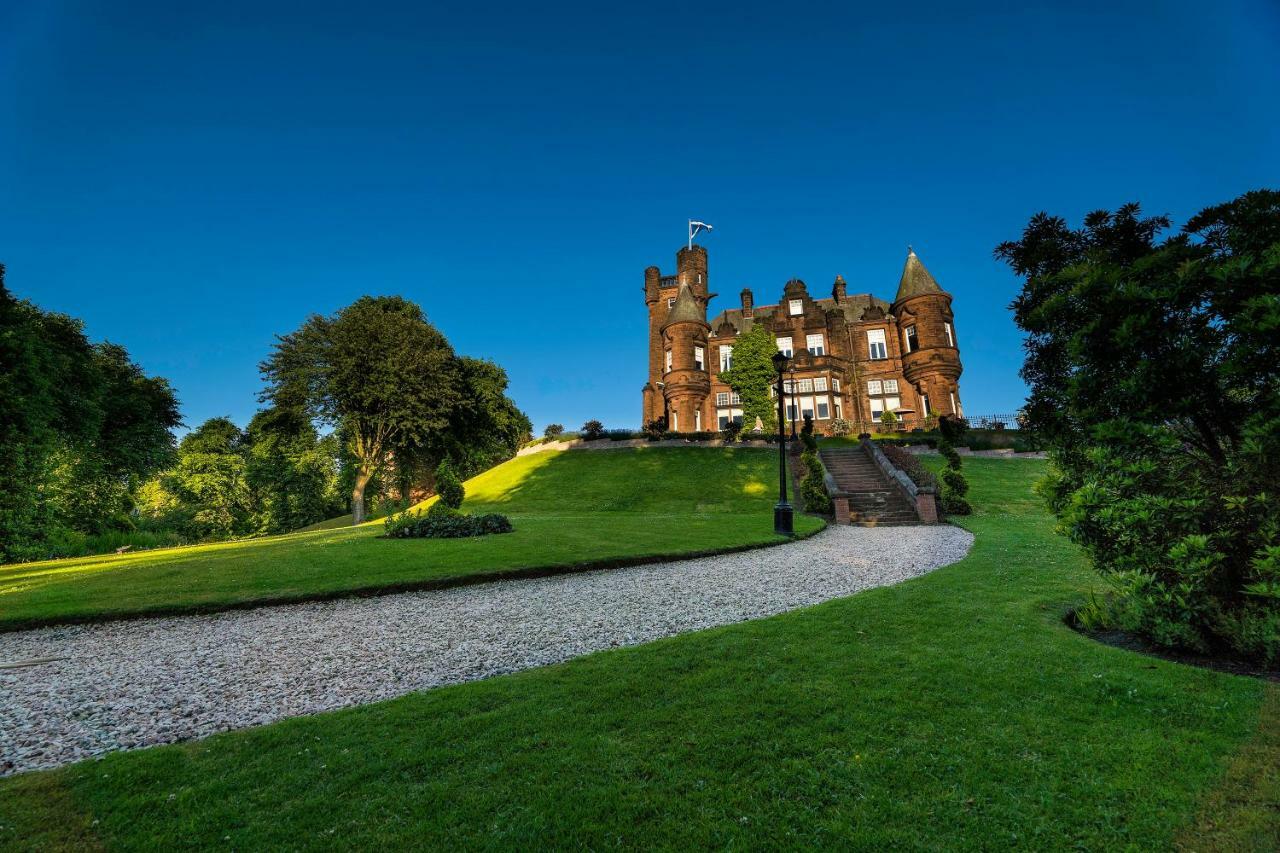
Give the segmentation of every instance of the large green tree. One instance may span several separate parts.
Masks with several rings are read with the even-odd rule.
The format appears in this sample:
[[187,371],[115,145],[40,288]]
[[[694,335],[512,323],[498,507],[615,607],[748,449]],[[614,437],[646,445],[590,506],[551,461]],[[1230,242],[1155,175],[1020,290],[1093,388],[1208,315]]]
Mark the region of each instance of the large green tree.
[[337,496],[337,457],[336,437],[319,437],[312,423],[302,411],[272,408],[257,412],[245,432],[245,478],[250,498],[252,526],[255,533],[266,534],[288,532],[342,513],[342,505]]
[[375,476],[388,469],[399,455],[402,470],[430,470],[441,456],[456,453],[465,460],[513,451],[517,443],[510,437],[527,429],[527,422],[505,396],[506,374],[488,362],[458,357],[443,335],[428,322],[419,306],[400,297],[365,297],[330,317],[312,316],[295,332],[281,338],[261,368],[268,387],[263,396],[281,408],[301,407],[317,420],[336,429],[354,465],[351,504],[356,523],[365,519],[365,489]]
[[209,419],[183,438],[178,447],[177,464],[161,478],[164,489],[175,498],[177,511],[169,520],[189,536],[199,539],[220,539],[253,533],[251,497],[246,476],[246,437],[236,424],[224,416]]
[[4,268],[0,264],[0,560],[9,561],[47,557],[49,542],[61,527],[91,532],[126,523],[132,491],[139,481],[171,460],[174,446],[173,429],[180,423],[176,398],[165,379],[146,376],[121,346],[90,343],[80,322],[15,298],[4,284]]
[[732,365],[730,369],[719,373],[718,378],[738,393],[742,402],[744,431],[752,431],[758,416],[766,433],[773,433],[777,427],[776,404],[769,395],[769,389],[776,383],[777,375],[771,359],[779,350],[772,334],[761,323],[755,323],[750,330],[738,336],[733,342]]
[[1032,388],[1026,410],[1030,427],[1045,437],[1058,464],[1045,492],[1068,533],[1088,550],[1096,566],[1116,584],[1116,596],[1085,615],[1145,632],[1161,643],[1205,651],[1223,647],[1273,662],[1280,659],[1280,338],[1280,192],[1257,191],[1198,213],[1173,237],[1158,239],[1170,225],[1168,217],[1143,217],[1137,204],[1089,214],[1079,229],[1043,212],[1031,219],[1020,240],[1003,243],[995,253],[1026,281],[1013,306],[1017,323],[1028,334],[1023,375]]

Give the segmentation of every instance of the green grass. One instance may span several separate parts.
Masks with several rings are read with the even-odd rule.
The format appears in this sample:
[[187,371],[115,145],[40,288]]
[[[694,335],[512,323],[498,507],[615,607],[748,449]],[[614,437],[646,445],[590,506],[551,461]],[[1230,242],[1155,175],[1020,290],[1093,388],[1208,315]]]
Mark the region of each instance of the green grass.
[[914,581],[780,616],[599,654],[547,668],[411,695],[396,700],[0,781],[0,846],[63,847],[399,848],[828,847],[871,849],[1102,849],[1279,845],[1274,762],[1280,751],[1280,700],[1261,682],[1152,659],[1096,643],[1065,628],[1060,618],[1094,582],[1076,549],[1056,536],[1029,490],[1042,461],[965,460],[978,513],[964,522],[978,537],[967,559]]
[[[0,566],[0,629],[43,623],[112,616],[217,609],[259,601],[276,601],[454,581],[465,577],[603,561],[622,561],[782,542],[771,530],[777,457],[763,451],[641,448],[593,452],[546,452],[517,458],[468,481],[466,510],[509,514],[515,527],[514,533],[462,540],[390,540],[381,538],[383,523],[147,552]],[[798,517],[796,531],[806,534],[822,527],[818,518]]]

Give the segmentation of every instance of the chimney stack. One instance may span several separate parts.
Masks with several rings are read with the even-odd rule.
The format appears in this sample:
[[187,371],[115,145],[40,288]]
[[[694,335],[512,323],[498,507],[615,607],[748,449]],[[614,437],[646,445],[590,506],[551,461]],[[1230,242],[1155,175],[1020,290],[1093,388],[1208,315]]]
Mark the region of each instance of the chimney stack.
[[753,317],[753,296],[752,291],[748,288],[744,288],[741,292],[741,297],[742,313],[744,318]]
[[846,287],[846,283],[842,276],[838,274],[833,284],[832,297],[837,304],[841,304],[847,299]]

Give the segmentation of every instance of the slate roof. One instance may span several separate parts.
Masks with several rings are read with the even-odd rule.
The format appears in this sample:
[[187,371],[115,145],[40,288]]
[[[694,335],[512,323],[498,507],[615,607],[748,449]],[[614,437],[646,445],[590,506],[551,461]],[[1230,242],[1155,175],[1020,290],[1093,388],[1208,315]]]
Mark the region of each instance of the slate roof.
[[[870,294],[853,294],[848,296],[839,307],[832,298],[821,298],[813,301],[824,311],[841,308],[848,323],[858,323],[864,312],[872,306],[878,307],[887,314],[890,307],[889,303]],[[716,331],[723,322],[727,321],[740,333],[749,330],[754,322],[749,318],[743,319],[741,307],[721,311],[710,323],[712,330]],[[770,317],[779,306],[775,305],[754,306],[754,316],[758,319]]]
[[895,302],[899,302],[908,298],[928,293],[942,293],[941,289],[915,253],[910,248],[903,270]]
[[679,322],[690,322],[705,323],[705,308],[694,295],[687,284],[682,284],[665,322],[663,328]]

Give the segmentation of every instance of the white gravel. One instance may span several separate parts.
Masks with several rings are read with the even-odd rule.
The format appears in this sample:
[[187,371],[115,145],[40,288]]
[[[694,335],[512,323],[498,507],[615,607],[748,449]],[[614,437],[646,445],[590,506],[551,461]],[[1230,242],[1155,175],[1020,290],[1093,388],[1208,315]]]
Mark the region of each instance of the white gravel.
[[[146,747],[397,696],[413,691],[545,665],[600,650],[766,616],[906,580],[962,558],[972,544],[971,534],[951,526],[872,528],[833,526],[813,537],[788,545],[703,559],[424,592],[273,607],[204,616],[140,620],[0,634],[0,775],[64,764],[114,750]],[[21,668],[4,668],[8,663],[53,658]]]

